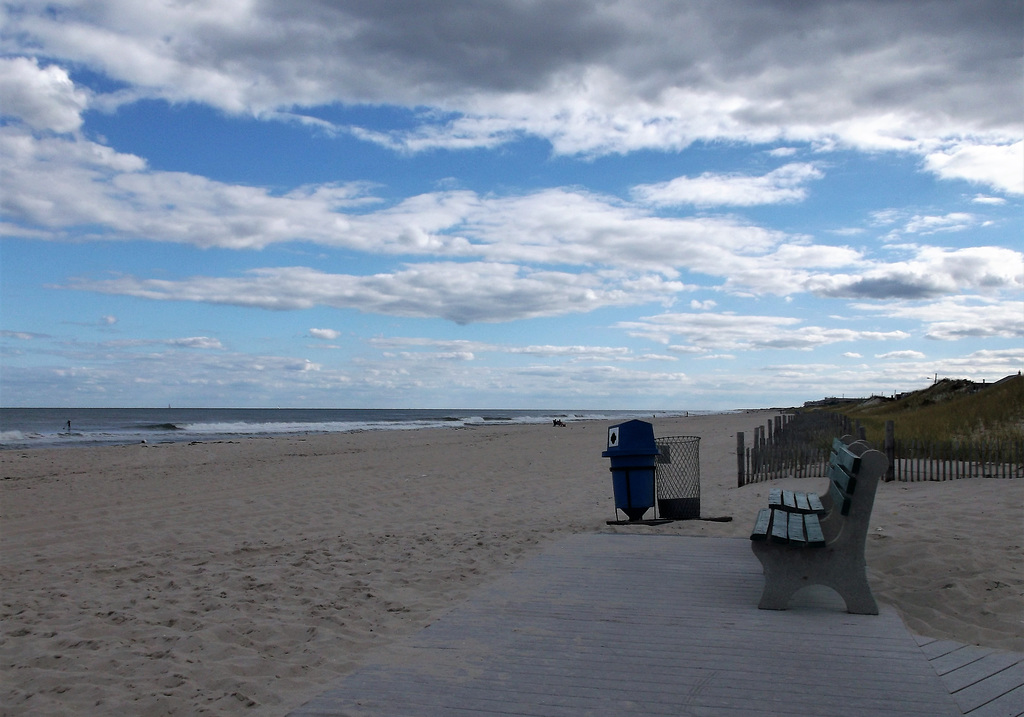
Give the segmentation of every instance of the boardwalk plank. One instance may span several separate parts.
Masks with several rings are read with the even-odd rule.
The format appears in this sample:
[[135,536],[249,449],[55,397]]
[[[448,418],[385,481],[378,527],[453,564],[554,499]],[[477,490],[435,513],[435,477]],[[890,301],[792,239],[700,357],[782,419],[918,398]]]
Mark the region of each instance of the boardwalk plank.
[[947,640],[934,640],[920,647],[929,660],[933,660],[953,652],[963,647],[963,643]]
[[833,592],[803,591],[788,612],[756,609],[764,578],[746,540],[639,535],[594,534],[575,536],[550,548],[514,573],[496,581],[421,632],[381,651],[374,659],[292,714],[296,717],[471,714],[532,715],[767,715],[885,715],[958,716],[960,711],[917,643],[892,609],[884,606],[879,616],[849,615]]
[[1021,658],[1020,654],[993,651],[978,660],[964,665],[957,669],[940,675],[948,690],[952,693],[958,692],[990,676],[1000,672],[1020,662]]
[[940,676],[969,665],[995,652],[993,649],[969,645],[962,645],[957,649],[930,660],[932,666]]
[[1010,692],[998,698],[967,713],[968,717],[1021,717],[1024,713],[1024,686],[1019,686]]
[[1024,664],[1018,662],[997,673],[988,676],[958,691],[954,695],[956,701],[964,713],[968,713],[1011,692],[1024,683]]

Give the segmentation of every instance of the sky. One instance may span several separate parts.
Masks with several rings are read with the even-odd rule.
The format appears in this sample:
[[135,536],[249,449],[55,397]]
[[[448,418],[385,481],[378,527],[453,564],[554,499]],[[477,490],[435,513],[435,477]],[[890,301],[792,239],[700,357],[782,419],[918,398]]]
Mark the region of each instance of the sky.
[[0,406],[194,407],[531,408],[710,410],[796,405],[828,396],[864,396],[916,390],[944,377],[993,381],[1024,368],[1024,33],[1022,0],[927,1],[653,0],[307,0],[4,0],[0,34]]

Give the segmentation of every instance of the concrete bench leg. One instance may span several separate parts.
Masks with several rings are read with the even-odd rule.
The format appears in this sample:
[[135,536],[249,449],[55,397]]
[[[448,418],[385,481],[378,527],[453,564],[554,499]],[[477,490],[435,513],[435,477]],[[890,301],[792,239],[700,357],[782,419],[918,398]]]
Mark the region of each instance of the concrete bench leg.
[[812,585],[822,585],[832,588],[843,598],[849,613],[860,614],[878,614],[878,608],[867,581],[864,563],[859,561],[846,559],[839,553],[827,548],[796,548],[765,543],[752,543],[754,552],[764,567],[765,585],[759,605],[759,609],[786,610],[791,597],[801,588]]

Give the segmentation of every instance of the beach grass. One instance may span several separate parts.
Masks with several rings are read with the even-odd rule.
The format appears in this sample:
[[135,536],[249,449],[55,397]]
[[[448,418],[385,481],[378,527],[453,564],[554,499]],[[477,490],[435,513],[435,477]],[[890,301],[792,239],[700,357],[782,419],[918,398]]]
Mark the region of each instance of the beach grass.
[[841,410],[848,416],[858,421],[865,427],[868,440],[876,445],[883,445],[886,421],[894,421],[896,434],[900,440],[936,441],[945,440],[965,442],[982,441],[995,443],[1024,441],[1024,377],[1019,374],[993,384],[979,384],[966,380],[942,379],[926,389],[907,394],[893,401],[870,401]]

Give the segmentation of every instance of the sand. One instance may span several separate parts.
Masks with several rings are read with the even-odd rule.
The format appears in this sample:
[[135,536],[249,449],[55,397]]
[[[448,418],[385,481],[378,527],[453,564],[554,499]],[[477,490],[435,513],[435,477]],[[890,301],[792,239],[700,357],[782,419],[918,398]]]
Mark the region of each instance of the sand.
[[[700,435],[702,514],[734,517],[732,522],[683,521],[659,526],[607,526],[615,514],[605,449],[607,422],[570,422],[566,428],[537,425],[243,439],[228,442],[0,452],[0,570],[3,629],[0,645],[0,712],[5,715],[172,714],[280,715],[321,693],[336,677],[359,666],[373,649],[423,628],[473,591],[570,532],[618,531],[744,537],[772,485],[819,489],[825,479],[788,479],[736,488],[735,434],[763,424],[771,412],[651,420],[658,436]],[[1005,649],[1024,650],[1024,567],[1022,563],[1024,480],[966,479],[947,483],[884,484],[879,487],[867,549],[870,580],[877,599],[895,606],[912,632]]]

